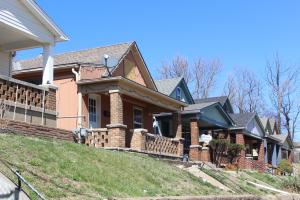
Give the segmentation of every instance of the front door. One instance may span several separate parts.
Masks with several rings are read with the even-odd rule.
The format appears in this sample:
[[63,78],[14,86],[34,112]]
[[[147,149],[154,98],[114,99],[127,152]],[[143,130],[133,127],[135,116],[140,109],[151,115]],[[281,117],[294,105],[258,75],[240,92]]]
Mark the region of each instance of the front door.
[[96,95],[89,95],[88,105],[89,115],[89,128],[93,129],[95,128],[99,128],[100,126],[100,105],[100,100],[98,96]]

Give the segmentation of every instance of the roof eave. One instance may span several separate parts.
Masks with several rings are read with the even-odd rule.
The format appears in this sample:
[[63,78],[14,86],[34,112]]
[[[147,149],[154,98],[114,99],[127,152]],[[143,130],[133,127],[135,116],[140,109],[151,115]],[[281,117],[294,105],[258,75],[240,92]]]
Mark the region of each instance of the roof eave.
[[39,19],[43,25],[45,25],[50,32],[55,36],[55,41],[57,42],[68,41],[69,39],[67,35],[57,26],[54,22],[42,9],[35,1],[31,0],[21,0],[22,3]]
[[104,82],[119,81],[123,81],[125,82],[133,85],[144,89],[149,91],[150,92],[154,94],[156,94],[163,98],[180,105],[181,106],[185,107],[189,105],[181,101],[179,101],[168,96],[164,94],[146,87],[137,83],[133,81],[120,76],[116,76],[116,77],[103,78],[99,79],[95,79],[81,80],[76,83],[79,85],[92,84]]

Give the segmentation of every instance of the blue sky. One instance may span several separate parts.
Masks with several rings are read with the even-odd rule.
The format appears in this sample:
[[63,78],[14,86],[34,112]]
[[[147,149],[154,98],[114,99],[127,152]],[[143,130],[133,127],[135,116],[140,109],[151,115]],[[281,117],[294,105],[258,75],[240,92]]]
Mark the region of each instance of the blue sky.
[[[272,57],[277,51],[287,64],[300,64],[300,49],[300,1],[261,1],[257,0],[249,1],[228,0],[224,1],[211,0],[201,1],[154,0],[150,1],[130,0],[124,1],[112,0],[108,1],[94,0],[77,1],[65,0],[37,0],[38,4],[48,13],[70,38],[70,41],[57,44],[55,53],[70,51],[135,40],[138,44],[145,60],[154,78],[158,78],[157,69],[163,61],[171,60],[175,55],[183,55],[191,60],[201,57],[208,59],[218,57],[223,64],[223,69],[217,84],[217,88],[213,95],[221,95],[224,82],[228,74],[236,67],[244,67],[252,70],[262,79],[267,59]],[[38,55],[42,51],[38,49],[20,53],[19,58],[26,58]]]
[[[108,1],[92,0],[81,1],[55,0],[36,0],[39,4],[65,32],[71,38],[68,42],[57,44],[56,53],[87,48],[133,40],[137,41],[139,47],[154,78],[158,78],[156,71],[163,61],[167,61],[178,55],[183,55],[192,60],[198,57],[209,58],[218,57],[223,64],[222,77],[226,77],[229,72],[235,67],[247,67],[261,75],[267,60],[277,51],[288,62],[299,63],[300,59],[299,47],[300,41],[300,1],[294,1],[218,1],[192,1],[160,0],[146,1],[132,0],[124,1],[112,0]],[[20,54],[19,58],[26,58],[38,54],[41,50],[35,50]],[[217,92],[223,88],[221,80]]]

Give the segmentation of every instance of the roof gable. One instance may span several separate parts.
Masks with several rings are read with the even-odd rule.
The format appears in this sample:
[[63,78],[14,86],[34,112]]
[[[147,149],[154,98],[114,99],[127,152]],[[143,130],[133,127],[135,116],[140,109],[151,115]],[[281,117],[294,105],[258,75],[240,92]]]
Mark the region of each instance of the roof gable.
[[199,103],[212,102],[219,102],[225,111],[229,113],[233,113],[233,109],[231,104],[227,96],[220,96],[216,97],[213,97],[198,99],[195,100],[195,103]]
[[222,126],[227,127],[234,125],[234,122],[227,112],[225,112],[223,108],[219,102],[203,102],[205,103],[191,104],[187,106],[189,107],[185,107],[183,113],[193,113],[197,111],[200,112],[201,116],[220,125],[222,124]]
[[154,90],[157,91],[157,89],[153,79],[139,50],[135,41],[129,47],[127,50],[119,60],[119,64],[114,67],[111,72],[113,76],[123,76],[123,77],[138,83],[144,86]]
[[60,41],[65,41],[70,39],[64,34],[64,33],[53,21],[38,5],[34,0],[21,0],[21,1],[39,20],[42,24],[46,26],[46,28],[50,31],[55,35],[55,39],[57,42]]
[[156,86],[158,90],[158,91],[175,99],[176,99],[176,89],[179,88],[180,88],[182,97],[181,101],[183,101],[189,104],[193,104],[194,102],[193,98],[185,81],[183,77],[178,77],[176,78],[167,79],[157,80],[155,82]]

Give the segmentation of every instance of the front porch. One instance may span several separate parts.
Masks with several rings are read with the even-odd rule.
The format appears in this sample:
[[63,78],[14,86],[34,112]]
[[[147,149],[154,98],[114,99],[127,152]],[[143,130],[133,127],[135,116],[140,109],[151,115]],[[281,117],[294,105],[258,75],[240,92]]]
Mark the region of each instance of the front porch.
[[244,145],[245,149],[241,151],[241,153],[240,157],[238,161],[239,168],[256,170],[260,171],[264,171],[265,167],[265,163],[264,161],[265,157],[264,148],[264,140],[260,138],[252,136],[253,135],[242,133],[244,132],[236,132],[236,143],[239,144]]
[[[83,98],[83,104],[82,113],[84,117],[81,123],[83,127],[89,128],[90,130],[85,142],[88,146],[92,146],[100,148],[116,148],[129,149],[135,151],[153,154],[157,154],[167,156],[179,157],[183,154],[180,110],[185,104],[164,95],[121,77],[111,77],[97,80],[84,80],[78,82],[79,90],[82,94]],[[163,136],[154,133],[153,122],[153,116],[158,113],[167,112],[172,113],[173,125],[172,134]]]

